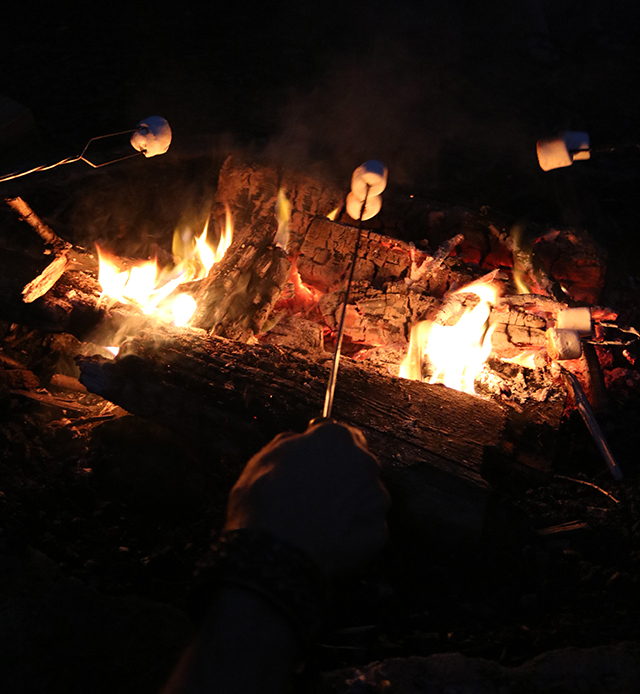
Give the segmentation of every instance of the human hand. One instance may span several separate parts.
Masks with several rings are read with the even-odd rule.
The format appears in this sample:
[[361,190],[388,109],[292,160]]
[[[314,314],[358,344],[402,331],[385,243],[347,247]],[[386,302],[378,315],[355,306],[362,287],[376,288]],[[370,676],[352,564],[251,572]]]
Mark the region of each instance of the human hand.
[[330,576],[358,566],[374,556],[385,542],[387,532],[385,516],[389,503],[389,497],[379,478],[379,464],[368,450],[365,438],[359,430],[332,421],[312,425],[302,434],[280,434],[249,461],[230,494],[227,512],[226,530],[245,528],[261,529],[303,550]]

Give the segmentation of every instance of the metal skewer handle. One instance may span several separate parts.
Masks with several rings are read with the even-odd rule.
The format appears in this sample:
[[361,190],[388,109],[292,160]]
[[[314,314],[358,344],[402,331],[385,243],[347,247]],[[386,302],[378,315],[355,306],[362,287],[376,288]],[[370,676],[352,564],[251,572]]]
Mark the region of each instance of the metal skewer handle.
[[353,259],[350,268],[342,308],[332,365],[328,385],[326,391],[322,417],[326,419],[330,418],[331,414],[339,364],[344,333],[345,321],[347,306],[361,239],[363,216],[369,193],[370,186],[367,185],[364,199],[362,203],[358,223],[356,241],[353,255]]
[[[83,161],[93,168],[100,168],[104,166],[138,156],[141,154],[147,157],[166,152],[171,141],[171,130],[166,120],[159,116],[152,116],[143,120],[133,129],[117,132],[91,138],[87,143],[79,155],[66,158],[52,164],[38,166],[27,170],[7,174],[0,177],[0,183],[8,181],[38,172],[46,171],[62,165]],[[137,150],[134,154],[130,154],[97,164],[89,159],[86,155],[91,144],[96,141],[131,134],[131,145]]]
[[387,169],[380,161],[370,160],[363,164],[354,171],[351,183],[351,191],[347,197],[347,211],[350,215],[354,214],[355,203],[359,203],[359,212],[356,241],[344,296],[330,375],[325,395],[322,419],[329,419],[331,415],[344,334],[346,312],[361,240],[363,221],[375,216],[381,208],[381,201],[379,197],[387,185]]

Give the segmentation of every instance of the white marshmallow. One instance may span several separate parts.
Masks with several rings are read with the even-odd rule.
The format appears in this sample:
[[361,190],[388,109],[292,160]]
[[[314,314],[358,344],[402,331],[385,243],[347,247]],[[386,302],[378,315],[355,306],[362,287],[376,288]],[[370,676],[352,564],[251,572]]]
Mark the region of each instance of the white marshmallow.
[[143,153],[145,157],[151,157],[165,153],[169,148],[172,138],[172,134],[171,129],[167,121],[162,116],[152,116],[142,120],[137,124],[136,129],[133,133],[130,140],[133,148]]
[[[368,195],[364,211],[362,215],[362,220],[365,221],[374,217],[380,211],[382,204],[382,199],[376,195]],[[363,202],[357,198],[352,191],[347,195],[346,202],[346,212],[355,220],[359,220]]]
[[369,196],[373,196],[380,195],[386,189],[388,173],[387,169],[381,161],[373,160],[369,160],[364,163],[353,172],[351,184],[351,191],[358,201],[363,201],[367,192],[367,186],[369,186]]
[[578,331],[550,328],[546,331],[546,340],[547,352],[550,358],[554,360],[578,359],[582,353],[582,347]]
[[589,307],[577,307],[560,310],[557,315],[556,324],[556,329],[577,331],[582,336],[586,336],[592,334],[592,326],[591,311]]
[[570,131],[566,131],[554,138],[545,139],[537,141],[537,154],[540,167],[545,171],[570,166],[575,160],[585,160],[590,158],[590,139],[588,134],[583,132]]

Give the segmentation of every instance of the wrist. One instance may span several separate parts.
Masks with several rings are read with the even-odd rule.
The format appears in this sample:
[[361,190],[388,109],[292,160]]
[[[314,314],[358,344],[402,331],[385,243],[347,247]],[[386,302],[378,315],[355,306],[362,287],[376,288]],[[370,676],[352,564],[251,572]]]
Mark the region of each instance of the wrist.
[[283,618],[293,631],[300,656],[305,652],[310,640],[319,626],[324,609],[327,587],[324,573],[302,550],[263,531],[251,529],[224,531],[212,546],[208,557],[199,565],[192,602],[195,621],[200,621],[214,598],[222,593],[238,589],[248,594],[253,594],[266,603]]

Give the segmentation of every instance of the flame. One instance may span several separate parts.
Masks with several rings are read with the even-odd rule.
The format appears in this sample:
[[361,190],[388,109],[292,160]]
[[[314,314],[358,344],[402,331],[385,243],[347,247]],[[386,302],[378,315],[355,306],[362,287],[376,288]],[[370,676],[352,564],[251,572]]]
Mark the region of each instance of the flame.
[[191,318],[196,309],[196,301],[191,295],[182,293],[176,296],[171,305],[171,310],[174,325],[180,327],[186,325]]
[[233,233],[230,210],[225,205],[225,227],[222,231],[217,247],[213,249],[209,244],[207,239],[209,220],[208,218],[200,236],[194,238],[189,227],[174,232],[172,248],[175,265],[174,274],[184,274],[184,281],[196,281],[205,278],[213,265],[221,260],[232,241]]
[[476,306],[467,310],[454,325],[443,325],[425,320],[412,328],[408,353],[400,369],[400,376],[417,380],[424,380],[422,376],[422,366],[425,356],[430,364],[432,376],[428,379],[428,383],[442,383],[448,387],[475,395],[475,381],[491,351],[491,335],[494,329],[488,325],[491,309],[497,299],[497,290],[489,284],[470,284],[452,294],[474,293],[480,300]]
[[426,352],[426,348],[433,321],[422,321],[412,326],[411,332],[409,348],[406,356],[400,367],[399,376],[411,380],[423,380],[422,373],[422,366],[423,358]]
[[287,198],[284,189],[280,188],[277,195],[276,204],[276,218],[278,223],[278,227],[274,241],[274,244],[286,251],[289,239],[289,222],[291,215],[291,211],[292,207],[290,202]]
[[335,209],[330,212],[327,216],[328,220],[335,221],[337,217],[340,207],[336,207]]
[[225,205],[225,227],[221,234],[221,235],[218,245],[214,254],[213,263],[216,263],[221,261],[232,242],[233,238],[233,227],[231,213],[228,205]]
[[122,303],[137,305],[146,315],[155,314],[170,321],[179,326],[186,325],[195,311],[196,307],[195,300],[189,295],[183,293],[164,302],[182,283],[205,279],[213,265],[221,260],[232,241],[233,229],[229,208],[227,206],[225,227],[221,235],[216,249],[212,248],[207,241],[208,227],[208,219],[200,236],[194,237],[188,227],[174,233],[173,244],[174,267],[161,269],[156,260],[144,261],[125,268],[119,258],[110,254],[96,244],[99,262],[98,278],[102,291],[102,297],[108,297]]
[[512,227],[509,234],[507,245],[511,249],[513,258],[513,267],[512,274],[514,283],[519,294],[527,294],[531,293],[529,270],[532,269],[531,253],[532,253],[530,246],[526,240],[523,224],[515,223]]

